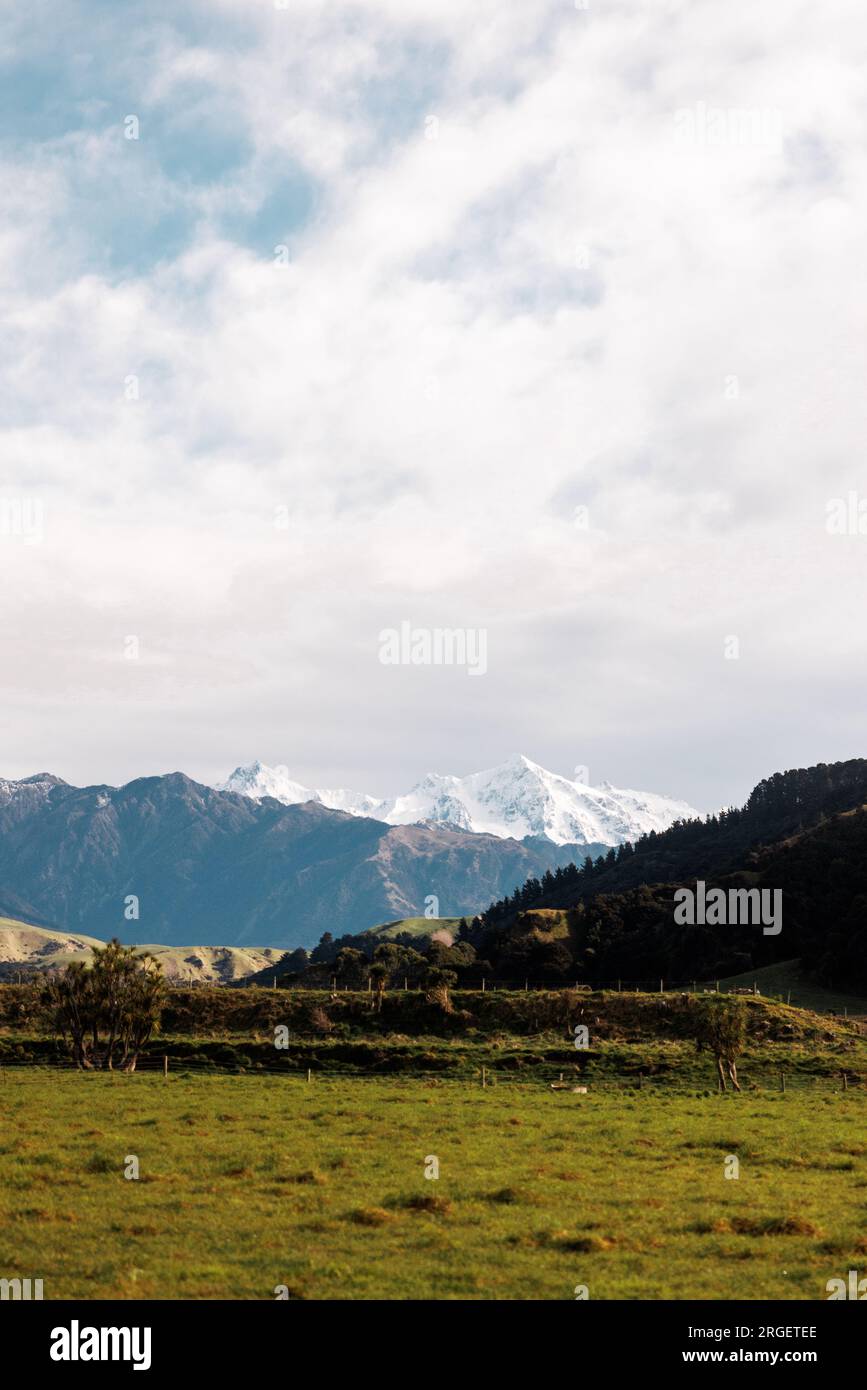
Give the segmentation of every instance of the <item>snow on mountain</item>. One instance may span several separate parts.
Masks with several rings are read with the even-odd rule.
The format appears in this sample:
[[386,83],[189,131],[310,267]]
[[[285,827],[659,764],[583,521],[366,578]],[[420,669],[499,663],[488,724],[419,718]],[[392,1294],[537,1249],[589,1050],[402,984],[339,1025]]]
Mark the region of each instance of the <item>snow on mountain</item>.
[[217,785],[216,789],[236,792],[257,799],[272,797],[286,804],[295,804],[319,799],[318,794],[290,778],[285,767],[269,767],[257,760],[249,765],[236,768],[227,781]]
[[663,831],[676,820],[700,814],[686,803],[653,793],[615,788],[606,782],[596,788],[550,772],[520,754],[497,767],[463,777],[430,773],[407,793],[383,800],[347,790],[313,790],[293,781],[285,767],[271,768],[259,762],[238,769],[218,788],[257,798],[272,796],[288,805],[306,801],[397,825],[429,821],[463,830],[487,833],[503,838],[544,837],[558,844],[600,844],[613,846],[652,830]]
[[375,816],[376,810],[383,804],[374,797],[344,789],[329,789],[317,790],[309,788],[291,778],[285,766],[270,767],[257,760],[249,765],[238,767],[225,782],[216,785],[216,790],[236,792],[257,799],[271,797],[287,805],[299,804],[312,801],[331,809],[344,811],[354,815]]
[[354,815],[374,817],[380,804],[376,798],[363,793],[359,793],[345,789],[322,789],[312,795],[310,799],[317,800],[327,808],[344,811]]

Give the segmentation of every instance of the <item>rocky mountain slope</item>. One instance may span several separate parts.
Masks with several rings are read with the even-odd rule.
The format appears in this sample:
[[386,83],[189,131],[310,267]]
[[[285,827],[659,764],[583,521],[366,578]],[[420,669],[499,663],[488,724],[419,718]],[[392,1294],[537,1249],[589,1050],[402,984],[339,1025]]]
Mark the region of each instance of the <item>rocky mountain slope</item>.
[[74,933],[178,945],[192,940],[208,945],[245,945],[265,941],[282,948],[313,945],[326,929],[335,935],[422,913],[434,897],[438,915],[470,915],[525,880],[587,852],[541,839],[515,840],[432,825],[390,825],[313,804],[293,805],[216,790],[177,773],[135,780],[122,787],[98,786],[77,789],[49,774],[0,783],[0,909],[11,916]]

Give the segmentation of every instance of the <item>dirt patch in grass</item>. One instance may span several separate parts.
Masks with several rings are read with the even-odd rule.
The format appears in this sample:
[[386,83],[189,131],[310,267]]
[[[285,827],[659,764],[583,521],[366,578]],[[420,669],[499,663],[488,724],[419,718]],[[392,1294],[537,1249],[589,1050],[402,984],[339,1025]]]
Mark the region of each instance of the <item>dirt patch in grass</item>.
[[381,1207],[372,1206],[357,1209],[351,1213],[350,1220],[355,1224],[368,1227],[379,1227],[387,1224],[395,1219],[395,1214]]
[[693,1229],[700,1234],[734,1234],[754,1236],[779,1236],[784,1235],[817,1237],[823,1234],[821,1228],[803,1217],[795,1216],[754,1217],[744,1216],[737,1216],[730,1218],[722,1218],[711,1224],[699,1223]]
[[85,1167],[85,1171],[92,1174],[102,1174],[112,1172],[120,1168],[119,1162],[114,1158],[105,1154],[101,1154],[97,1153],[92,1155],[87,1161]]
[[602,1253],[616,1247],[617,1243],[615,1237],[592,1234],[577,1235],[571,1232],[563,1231],[551,1234],[545,1238],[544,1243],[550,1247],[573,1253],[591,1254]]
[[452,1203],[446,1198],[434,1195],[426,1196],[415,1195],[405,1200],[403,1205],[409,1210],[416,1212],[438,1215],[447,1215],[452,1209]]

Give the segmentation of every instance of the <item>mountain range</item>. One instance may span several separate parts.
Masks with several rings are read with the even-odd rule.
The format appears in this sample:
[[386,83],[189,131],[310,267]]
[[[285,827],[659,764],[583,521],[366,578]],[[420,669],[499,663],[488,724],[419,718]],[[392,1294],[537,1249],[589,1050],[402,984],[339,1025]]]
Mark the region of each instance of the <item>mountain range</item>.
[[139,943],[293,947],[313,945],[325,930],[336,935],[427,912],[437,917],[470,915],[532,876],[604,848],[600,846],[560,846],[545,838],[508,839],[431,824],[394,826],[313,803],[286,805],[271,797],[257,799],[199,784],[180,772],[135,780],[119,788],[103,785],[77,788],[48,773],[0,784],[0,915],[48,928]]
[[[325,930],[337,936],[408,916],[471,916],[529,879],[639,835],[644,828],[680,819],[690,808],[649,794],[589,789],[552,774],[520,757],[492,771],[465,778],[427,778],[414,791],[387,804],[344,793],[312,793],[260,764],[236,772],[222,788],[207,787],[180,773],[137,779],[123,786],[75,787],[46,772],[17,781],[0,780],[0,915],[59,931],[176,946],[195,940],[205,946],[312,946]],[[327,805],[324,798],[343,799],[343,807]]]
[[294,780],[285,767],[270,767],[259,761],[239,767],[217,788],[257,799],[271,797],[287,805],[312,802],[356,816],[373,818],[391,826],[429,822],[455,829],[506,838],[543,837],[559,845],[613,847],[649,832],[665,830],[677,820],[694,818],[700,814],[685,802],[652,793],[616,788],[606,782],[597,787],[549,771],[522,755],[516,755],[499,766],[462,777],[431,772],[404,794],[384,799],[345,789],[312,789]]

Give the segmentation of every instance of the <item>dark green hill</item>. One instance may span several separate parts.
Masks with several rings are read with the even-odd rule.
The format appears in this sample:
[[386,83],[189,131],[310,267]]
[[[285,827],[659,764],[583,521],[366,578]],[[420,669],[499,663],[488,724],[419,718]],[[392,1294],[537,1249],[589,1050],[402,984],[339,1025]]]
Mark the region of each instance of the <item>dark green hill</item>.
[[[867,759],[778,774],[758,784],[744,807],[654,833],[579,868],[568,866],[529,881],[511,897],[494,904],[474,923],[472,938],[477,950],[502,978],[516,978],[549,960],[568,975],[595,981],[718,978],[799,956],[803,968],[822,985],[838,988],[867,985]],[[674,922],[674,893],[678,886],[694,886],[698,879],[718,887],[781,889],[783,896],[782,932],[768,937],[755,925],[679,926]],[[567,962],[562,940],[545,953],[537,938],[529,944],[527,913],[551,908],[572,910]]]

